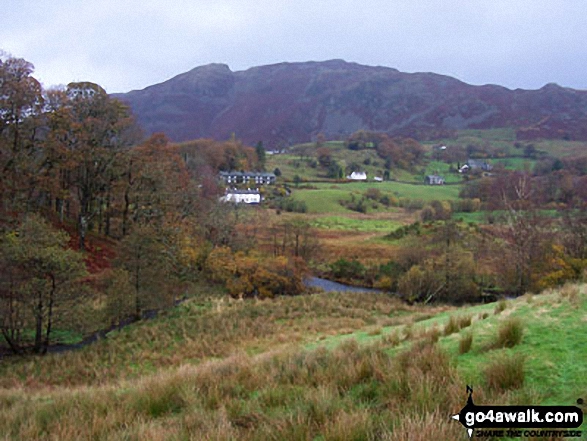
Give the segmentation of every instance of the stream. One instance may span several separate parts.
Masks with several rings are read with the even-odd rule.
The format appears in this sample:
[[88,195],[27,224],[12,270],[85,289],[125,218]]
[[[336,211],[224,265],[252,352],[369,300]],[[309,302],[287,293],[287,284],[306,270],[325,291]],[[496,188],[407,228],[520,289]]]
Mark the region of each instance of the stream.
[[382,291],[375,289],[371,288],[348,285],[340,283],[317,277],[311,277],[305,280],[306,286],[320,288],[328,292],[346,292],[369,293],[382,293]]

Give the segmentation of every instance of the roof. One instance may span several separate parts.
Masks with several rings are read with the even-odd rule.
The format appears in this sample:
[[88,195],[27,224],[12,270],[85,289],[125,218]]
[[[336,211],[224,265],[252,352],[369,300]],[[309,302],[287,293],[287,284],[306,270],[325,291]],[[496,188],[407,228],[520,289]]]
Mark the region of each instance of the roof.
[[232,171],[228,172],[224,171],[220,171],[220,176],[233,176],[242,177],[244,176],[255,177],[259,176],[264,177],[275,177],[275,173],[265,172],[244,172]]
[[232,195],[241,194],[260,194],[259,190],[253,190],[249,189],[245,190],[235,189],[231,189],[233,190],[228,190],[227,189],[226,194],[234,194]]

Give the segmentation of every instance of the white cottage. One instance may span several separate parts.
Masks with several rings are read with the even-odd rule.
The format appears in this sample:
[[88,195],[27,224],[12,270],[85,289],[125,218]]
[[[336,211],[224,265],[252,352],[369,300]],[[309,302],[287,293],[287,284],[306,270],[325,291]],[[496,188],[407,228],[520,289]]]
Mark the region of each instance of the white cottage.
[[240,203],[253,204],[259,204],[261,201],[261,195],[258,189],[253,190],[249,189],[246,190],[233,189],[227,190],[225,195],[219,199],[224,202]]
[[350,176],[349,174],[346,178],[350,180],[365,181],[367,180],[367,176],[366,172],[352,172]]

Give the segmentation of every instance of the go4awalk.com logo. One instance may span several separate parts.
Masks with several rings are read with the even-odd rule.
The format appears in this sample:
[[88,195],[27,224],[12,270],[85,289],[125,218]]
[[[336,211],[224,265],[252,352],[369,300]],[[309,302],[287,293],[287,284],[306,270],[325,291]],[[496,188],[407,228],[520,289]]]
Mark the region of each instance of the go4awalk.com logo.
[[[468,399],[466,404],[459,413],[451,416],[465,427],[470,439],[474,433],[476,437],[565,437],[570,438],[582,436],[581,430],[572,430],[579,428],[583,421],[583,412],[579,407],[573,406],[479,406],[474,404],[472,396],[474,390],[469,386],[467,386]],[[582,399],[577,401],[582,404]]]

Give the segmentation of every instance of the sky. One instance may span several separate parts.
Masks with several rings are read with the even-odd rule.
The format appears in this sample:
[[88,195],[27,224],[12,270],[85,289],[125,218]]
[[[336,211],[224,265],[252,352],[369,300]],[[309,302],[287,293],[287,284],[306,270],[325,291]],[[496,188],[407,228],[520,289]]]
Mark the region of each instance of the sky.
[[583,0],[310,0],[176,0],[168,2],[152,0],[3,0],[0,21],[0,49],[12,56],[25,59],[35,65],[35,76],[47,88],[75,81],[91,81],[99,84],[111,93],[141,89],[202,65],[213,63],[225,63],[234,71],[272,63],[341,59],[367,65],[392,67],[405,72],[433,72],[452,76],[471,84],[497,84],[510,88],[537,89],[548,83],[587,90],[587,2]]

